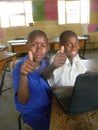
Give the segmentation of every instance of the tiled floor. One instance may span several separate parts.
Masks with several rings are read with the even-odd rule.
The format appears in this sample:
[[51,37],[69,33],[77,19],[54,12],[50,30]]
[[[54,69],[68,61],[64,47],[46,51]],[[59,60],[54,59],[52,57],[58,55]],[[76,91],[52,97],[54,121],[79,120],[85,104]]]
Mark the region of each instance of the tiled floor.
[[[18,121],[17,121],[19,113],[16,111],[14,103],[13,89],[9,89],[9,90],[3,92],[1,97],[0,100],[0,130],[18,130]],[[8,88],[13,86],[12,85],[11,75],[8,71],[7,73],[4,84],[4,88]],[[98,59],[98,51],[90,51],[85,54],[85,58]]]

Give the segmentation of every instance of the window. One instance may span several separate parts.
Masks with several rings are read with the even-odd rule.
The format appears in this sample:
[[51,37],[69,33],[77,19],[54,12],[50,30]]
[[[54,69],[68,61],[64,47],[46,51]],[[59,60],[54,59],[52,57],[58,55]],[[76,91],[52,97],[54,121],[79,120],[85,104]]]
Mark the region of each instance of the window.
[[9,2],[5,1],[1,1],[3,2],[0,2],[0,25],[1,27],[5,27],[20,26],[28,26],[30,25],[28,24],[33,22],[32,11],[32,5],[31,1],[16,1],[18,2],[12,1],[7,1]]
[[89,0],[58,0],[58,23],[61,24],[76,24],[74,23],[88,24],[89,22]]

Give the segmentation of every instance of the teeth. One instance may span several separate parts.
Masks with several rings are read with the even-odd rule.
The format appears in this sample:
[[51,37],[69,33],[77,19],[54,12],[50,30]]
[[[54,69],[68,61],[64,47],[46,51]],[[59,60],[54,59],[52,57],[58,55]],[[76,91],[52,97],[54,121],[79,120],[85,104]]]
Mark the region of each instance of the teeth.
[[72,52],[72,54],[75,54],[77,52]]

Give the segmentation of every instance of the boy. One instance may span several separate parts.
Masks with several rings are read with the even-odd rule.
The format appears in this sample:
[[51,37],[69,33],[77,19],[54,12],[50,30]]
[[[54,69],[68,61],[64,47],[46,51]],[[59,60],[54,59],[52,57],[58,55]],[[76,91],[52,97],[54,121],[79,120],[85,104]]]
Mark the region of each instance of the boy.
[[12,78],[13,76],[13,81],[15,97],[15,102],[16,108],[20,113],[21,111],[23,121],[31,127],[31,130],[33,129],[36,130],[49,130],[50,111],[51,107],[51,99],[50,99],[48,94],[50,91],[50,87],[47,82],[47,81],[44,80],[41,75],[44,68],[45,67],[48,65],[48,61],[46,57],[46,56],[48,49],[48,40],[46,35],[43,31],[39,30],[35,30],[31,32],[30,33],[28,37],[28,55],[27,55],[17,63],[13,71]]
[[78,75],[82,73],[85,73],[87,69],[86,68],[84,64],[83,64],[81,59],[80,58],[78,53],[80,48],[79,45],[78,39],[76,34],[72,31],[71,30],[67,30],[67,31],[62,32],[60,36],[60,41],[61,49],[56,55],[52,57],[50,66],[46,67],[43,73],[43,77],[47,79],[48,79],[49,84],[52,86],[73,86],[75,82],[75,80],[77,76]]

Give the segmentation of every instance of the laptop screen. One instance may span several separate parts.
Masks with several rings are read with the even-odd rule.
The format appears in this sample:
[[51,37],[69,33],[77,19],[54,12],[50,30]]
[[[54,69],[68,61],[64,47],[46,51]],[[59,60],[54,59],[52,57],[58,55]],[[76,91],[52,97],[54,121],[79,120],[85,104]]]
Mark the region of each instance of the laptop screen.
[[[90,73],[82,74],[78,75],[76,79],[75,84],[73,87],[56,87],[58,88],[53,90],[53,94],[54,94],[57,100],[66,113],[71,114],[75,114],[82,113],[84,112],[98,109],[98,73],[96,72],[92,72],[94,73]],[[61,101],[61,97],[62,98],[67,100],[68,98],[69,97],[70,97],[69,99],[69,104],[67,105],[63,103],[62,105]],[[64,101],[67,102],[68,102],[68,101]],[[66,98],[67,96],[67,99]]]

